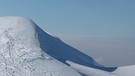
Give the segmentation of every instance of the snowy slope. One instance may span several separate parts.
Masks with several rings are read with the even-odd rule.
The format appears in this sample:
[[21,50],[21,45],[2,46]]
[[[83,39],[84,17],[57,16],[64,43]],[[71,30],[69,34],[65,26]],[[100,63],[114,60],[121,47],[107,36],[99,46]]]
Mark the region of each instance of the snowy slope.
[[51,35],[45,32],[37,26],[36,27],[36,31],[38,35],[38,41],[39,39],[41,49],[42,49],[48,54],[58,60],[66,64],[66,62],[64,61],[69,60],[76,63],[87,66],[100,69],[107,71],[113,71],[117,68],[115,67],[114,67],[110,68],[112,67],[107,67],[100,65],[97,63],[95,61],[92,57],[88,56],[87,55],[72,47],[68,45],[63,42],[58,38]]
[[131,66],[126,66],[120,67],[116,70],[112,73],[115,73],[120,74],[124,76],[135,76],[135,65],[129,65]]
[[85,76],[135,76],[135,65],[125,66],[121,67],[117,67],[119,68],[112,72],[109,72],[97,69],[85,66],[74,63],[70,61],[66,61],[70,66],[76,70],[81,73]]
[[[75,63],[70,61],[66,61],[71,67],[75,69],[79,72],[83,74],[85,76],[124,76],[126,75],[116,74],[118,73],[109,72],[97,69],[85,66],[81,65]],[[129,74],[128,76],[130,76]]]
[[122,67],[116,68],[111,68],[100,65],[93,60],[93,58],[88,56],[84,54],[78,50],[66,44],[59,39],[59,38],[52,36],[41,29],[32,21],[29,19],[21,17],[0,17],[0,76],[134,76],[135,74],[134,69],[135,71],[135,65]]
[[40,45],[38,38],[38,35],[36,31],[36,27],[34,23],[30,20],[26,18],[18,17],[0,17],[0,76],[81,76],[78,72],[64,64],[55,59],[51,57],[47,54],[40,47],[41,43]]

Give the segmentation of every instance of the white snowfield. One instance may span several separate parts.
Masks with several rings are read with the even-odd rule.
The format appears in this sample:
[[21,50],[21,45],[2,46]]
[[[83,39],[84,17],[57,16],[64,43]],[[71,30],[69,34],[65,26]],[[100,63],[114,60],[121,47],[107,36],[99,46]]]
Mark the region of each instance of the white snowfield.
[[35,31],[35,24],[30,20],[26,18],[18,17],[0,17],[0,76],[81,76],[78,72],[64,64],[51,57],[44,52],[40,49],[40,45],[38,39],[37,40],[37,35]]
[[135,65],[131,65],[129,66],[119,67],[118,69],[113,72],[114,73],[121,74],[123,76],[135,76]]
[[70,61],[66,61],[70,66],[78,71],[83,74],[87,76],[135,76],[135,65],[131,66],[120,67],[116,70],[113,72],[108,72],[101,70],[93,68],[92,68],[85,66],[74,63]]
[[[57,60],[46,53],[45,50],[41,49],[39,40],[38,39],[38,35],[36,29],[36,24],[32,21],[29,19],[21,17],[0,17],[0,76],[134,76],[135,74],[135,68],[134,64],[133,66],[120,67],[113,72],[109,72],[101,70],[88,67],[81,65],[78,64],[67,60],[66,63],[70,65],[70,66],[67,65]],[[82,56],[75,55],[79,58],[82,58]],[[59,54],[62,56],[63,57],[64,55]],[[68,54],[69,55],[70,55],[69,51]],[[59,55],[58,53],[57,55]],[[82,55],[81,53],[80,55]],[[69,58],[70,60],[70,57]]]

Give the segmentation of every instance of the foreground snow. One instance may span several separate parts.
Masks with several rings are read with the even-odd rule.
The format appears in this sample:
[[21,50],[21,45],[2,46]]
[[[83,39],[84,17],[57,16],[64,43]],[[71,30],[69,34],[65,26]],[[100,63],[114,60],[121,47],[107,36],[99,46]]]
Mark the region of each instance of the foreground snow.
[[35,29],[35,24],[30,20],[25,18],[17,17],[1,17],[0,20],[0,76],[81,76],[80,74],[71,68],[64,64],[51,57],[44,52],[43,51],[40,47],[40,44],[37,38],[38,37],[36,32]]
[[117,74],[105,71],[93,68],[92,68],[85,66],[74,63],[70,61],[66,61],[71,67],[75,69],[79,72],[87,76],[123,76],[121,75]]
[[134,76],[135,74],[134,70],[135,72],[135,65],[129,66],[120,67],[116,70],[113,72],[109,72],[97,69],[88,67],[86,66],[81,65],[74,63],[70,61],[66,61],[71,67],[75,69],[79,72],[87,76]]
[[130,65],[132,66],[128,66],[120,67],[116,70],[112,73],[115,73],[120,74],[124,76],[135,76],[135,65]]

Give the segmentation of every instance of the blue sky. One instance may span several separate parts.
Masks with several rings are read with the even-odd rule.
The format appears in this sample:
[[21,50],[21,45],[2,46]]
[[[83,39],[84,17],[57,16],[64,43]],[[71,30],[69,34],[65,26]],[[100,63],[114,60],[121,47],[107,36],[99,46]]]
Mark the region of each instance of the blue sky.
[[135,37],[135,12],[135,1],[133,0],[37,0],[11,0],[0,0],[0,16],[8,16],[6,15],[13,16],[24,16],[30,18],[35,21],[38,25],[42,27],[49,32],[53,34],[72,35],[83,35],[102,36],[122,36]]
[[[0,16],[22,16],[30,18],[38,25],[43,29],[53,34],[54,35],[58,36],[67,43],[77,48],[78,49],[82,50],[87,54],[94,57],[98,62],[111,66],[120,65],[124,65],[135,64],[135,62],[133,58],[135,58],[135,6],[135,0],[0,0]],[[125,59],[127,60],[125,63]],[[116,64],[113,63],[115,62]]]

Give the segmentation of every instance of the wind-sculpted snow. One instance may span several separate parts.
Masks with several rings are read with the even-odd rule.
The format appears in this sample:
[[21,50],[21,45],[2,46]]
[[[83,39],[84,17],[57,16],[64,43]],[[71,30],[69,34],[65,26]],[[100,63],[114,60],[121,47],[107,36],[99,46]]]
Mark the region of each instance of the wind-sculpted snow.
[[48,54],[58,60],[66,64],[67,64],[66,61],[67,60],[69,60],[76,63],[90,67],[91,67],[103,70],[108,71],[110,72],[115,70],[116,69],[118,68],[114,67],[110,68],[112,67],[106,67],[99,64],[94,61],[92,57],[88,56],[87,55],[72,47],[66,44],[59,39],[59,38],[52,36],[49,34],[45,32],[40,28],[37,26],[36,27],[36,31],[38,35],[38,41],[39,39],[41,49],[42,49]]
[[26,18],[18,17],[0,17],[0,76],[81,76],[80,74],[71,68],[64,64],[51,57],[44,52],[45,50],[44,48],[43,51],[40,47],[40,44],[37,37],[38,37],[38,35],[35,29],[36,29],[35,24],[30,20]]
[[83,74],[85,76],[135,76],[135,71],[134,73],[135,69],[135,65],[126,66],[120,67],[114,71],[113,72],[109,72],[101,70],[94,68],[89,67],[81,65],[75,63],[70,61],[66,61],[71,67],[75,69],[79,72]]
[[[123,75],[115,73],[105,71],[93,68],[81,65],[74,63],[70,61],[66,61],[70,66],[78,71],[83,74],[85,75],[83,76],[126,76],[124,75]],[[128,76],[130,75],[125,75]]]

